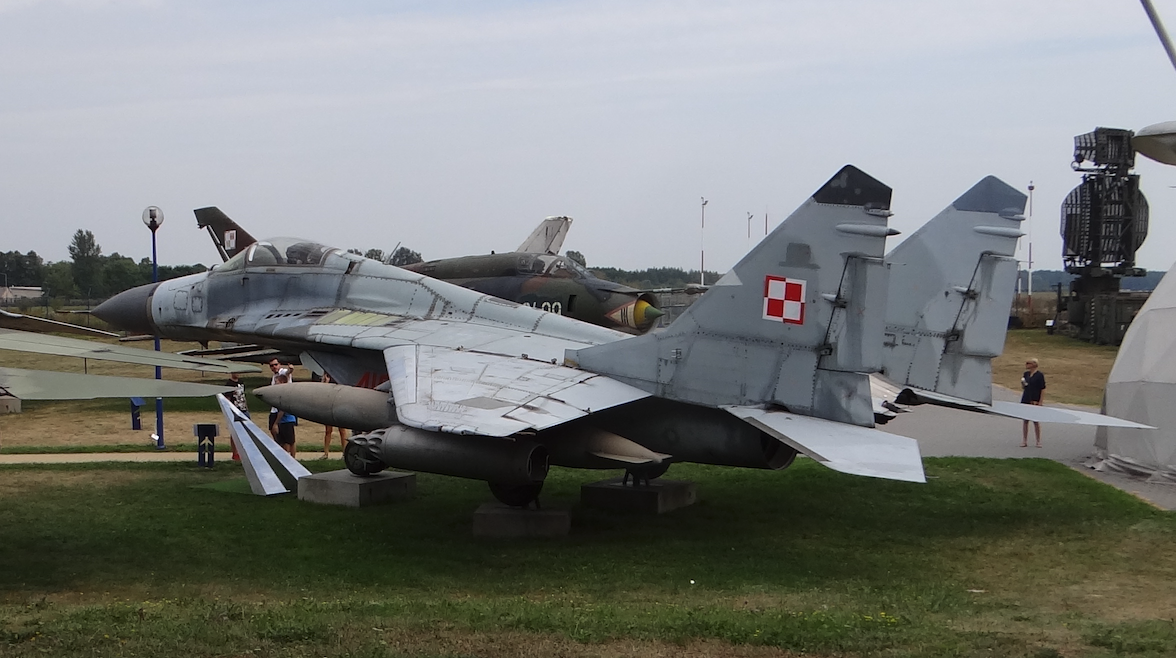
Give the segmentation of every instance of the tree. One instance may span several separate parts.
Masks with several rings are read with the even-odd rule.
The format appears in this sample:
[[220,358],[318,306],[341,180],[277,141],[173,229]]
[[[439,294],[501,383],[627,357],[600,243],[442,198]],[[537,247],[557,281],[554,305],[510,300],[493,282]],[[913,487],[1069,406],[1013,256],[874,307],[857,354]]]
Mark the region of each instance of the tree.
[[69,247],[69,251],[73,264],[71,270],[72,278],[78,290],[90,296],[95,295],[100,296],[106,291],[101,279],[102,267],[101,248],[96,241],[94,234],[88,230],[77,229]]
[[106,285],[106,292],[110,294],[116,294],[136,286],[150,282],[150,266],[147,270],[147,277],[143,276],[142,268],[131,258],[120,255],[116,252],[105,259],[103,270],[103,278]]
[[0,252],[0,272],[4,273],[8,286],[41,286],[44,276],[44,263],[41,257],[34,251],[29,251],[26,255],[16,251]]
[[71,264],[65,261],[59,261],[48,264],[45,268],[45,276],[42,286],[45,297],[60,299],[76,296],[77,290],[72,271]]
[[417,252],[402,246],[397,248],[391,257],[390,264],[396,266],[402,266],[422,262],[422,256]]
[[586,260],[582,253],[574,250],[570,250],[566,252],[566,257],[574,261],[584,267],[588,267],[587,266]]
[[372,248],[374,249],[369,249],[362,255],[366,258],[383,262],[384,258],[384,252],[380,249],[376,249]]

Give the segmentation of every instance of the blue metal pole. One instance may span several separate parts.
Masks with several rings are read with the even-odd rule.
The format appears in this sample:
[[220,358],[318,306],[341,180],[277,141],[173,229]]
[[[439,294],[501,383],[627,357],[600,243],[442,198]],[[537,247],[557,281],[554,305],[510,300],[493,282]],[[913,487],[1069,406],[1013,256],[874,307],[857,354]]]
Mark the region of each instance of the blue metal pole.
[[[165,450],[163,410],[163,398],[157,397],[155,402],[156,416],[156,450]],[[152,228],[152,276],[153,283],[158,283],[158,272],[156,238],[156,230]],[[161,351],[161,345],[159,336],[157,334],[154,339],[154,348],[157,352]],[[155,380],[161,380],[161,367],[157,365],[155,368]]]

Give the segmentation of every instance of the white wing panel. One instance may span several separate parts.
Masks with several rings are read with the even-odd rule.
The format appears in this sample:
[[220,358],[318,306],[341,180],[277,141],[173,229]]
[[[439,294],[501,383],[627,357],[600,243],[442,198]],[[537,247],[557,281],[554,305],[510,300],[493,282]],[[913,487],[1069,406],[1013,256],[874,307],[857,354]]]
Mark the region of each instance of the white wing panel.
[[648,396],[644,392],[592,373],[522,358],[428,346],[393,346],[384,351],[398,416],[402,423],[419,428],[453,433],[506,436],[525,430],[542,430],[586,415],[590,412],[627,403]]
[[740,406],[724,406],[727,411],[830,468],[848,474],[921,483],[926,482],[917,441],[869,428],[783,412]]

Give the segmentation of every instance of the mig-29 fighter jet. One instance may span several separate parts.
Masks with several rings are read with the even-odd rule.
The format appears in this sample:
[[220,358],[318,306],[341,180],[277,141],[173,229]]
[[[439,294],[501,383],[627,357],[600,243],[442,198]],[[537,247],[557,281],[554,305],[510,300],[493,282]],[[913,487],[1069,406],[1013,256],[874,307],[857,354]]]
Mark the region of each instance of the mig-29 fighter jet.
[[[96,316],[124,329],[189,340],[248,341],[300,353],[346,385],[305,382],[258,389],[259,398],[306,419],[359,430],[344,453],[348,469],[358,474],[374,473],[388,466],[486,480],[499,500],[523,506],[538,496],[549,464],[582,468],[619,468],[654,478],[676,460],[781,470],[801,453],[844,473],[916,482],[925,481],[916,441],[877,430],[869,374],[886,367],[897,371],[927,351],[883,353],[889,323],[917,326],[920,318],[888,318],[885,238],[897,232],[887,226],[891,189],[849,165],[828,181],[663,332],[633,336],[496,298],[312,242],[285,238],[258,242],[211,271],[126,291],[93,310]],[[951,370],[950,363],[983,361],[982,351],[946,346],[946,339],[934,360],[936,371],[964,379],[977,375],[974,366]],[[979,193],[974,202],[979,213],[998,214],[1007,198]]]
[[[515,251],[434,260],[406,265],[402,268],[514,302],[632,334],[640,334],[652,329],[663,314],[654,294],[599,278],[572,259],[558,254],[573,220],[569,217],[546,217]],[[217,207],[195,209],[198,226],[207,230],[224,261],[257,241]]]

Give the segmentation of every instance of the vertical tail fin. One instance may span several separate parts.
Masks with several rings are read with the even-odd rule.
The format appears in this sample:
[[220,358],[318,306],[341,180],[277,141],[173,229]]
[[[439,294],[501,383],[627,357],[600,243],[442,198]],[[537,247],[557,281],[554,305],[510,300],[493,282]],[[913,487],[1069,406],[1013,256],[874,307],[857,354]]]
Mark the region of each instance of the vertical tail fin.
[[217,207],[213,206],[194,210],[198,226],[207,230],[222,259],[226,261],[240,251],[256,242],[255,238],[237,224]]
[[569,217],[545,217],[532,233],[515,251],[523,253],[543,253],[558,254],[573,220]]
[[891,189],[852,166],[845,166],[663,332],[570,352],[567,359],[590,371],[605,374],[662,397],[709,406],[740,405],[780,405],[796,413],[868,426],[874,422],[867,373],[881,368],[881,341],[887,292],[885,266],[882,260],[886,236],[898,233],[887,226]]
[[885,259],[890,268],[888,304],[883,355],[883,375],[895,384],[987,404],[991,402],[991,359],[1002,352],[1018,267],[1014,256],[1027,196],[991,175],[983,179],[889,253]]

